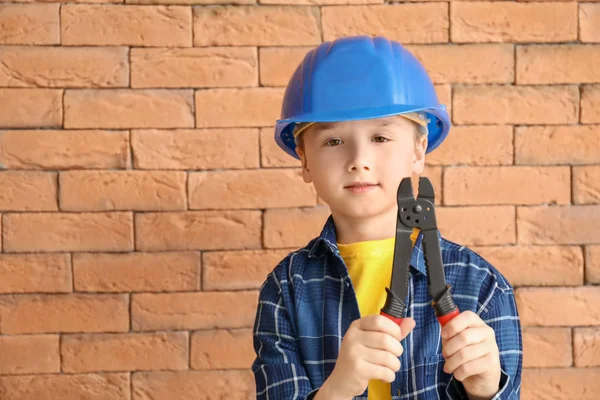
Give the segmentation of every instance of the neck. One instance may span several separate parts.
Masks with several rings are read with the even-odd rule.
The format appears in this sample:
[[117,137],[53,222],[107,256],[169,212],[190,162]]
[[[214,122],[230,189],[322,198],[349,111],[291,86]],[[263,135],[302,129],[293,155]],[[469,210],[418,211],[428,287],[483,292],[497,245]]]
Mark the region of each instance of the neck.
[[378,215],[361,218],[352,217],[345,215],[337,214],[332,211],[332,216],[335,223],[337,241],[341,244],[347,244],[365,241],[387,239],[394,236],[396,232],[397,206]]

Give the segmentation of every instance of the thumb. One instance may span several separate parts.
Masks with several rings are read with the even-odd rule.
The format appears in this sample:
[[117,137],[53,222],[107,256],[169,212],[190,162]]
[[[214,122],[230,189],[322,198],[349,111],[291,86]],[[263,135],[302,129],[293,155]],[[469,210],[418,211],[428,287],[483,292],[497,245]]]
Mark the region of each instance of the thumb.
[[414,328],[416,326],[416,322],[413,318],[409,317],[405,317],[402,321],[400,325],[399,325],[401,332],[399,340],[403,340]]

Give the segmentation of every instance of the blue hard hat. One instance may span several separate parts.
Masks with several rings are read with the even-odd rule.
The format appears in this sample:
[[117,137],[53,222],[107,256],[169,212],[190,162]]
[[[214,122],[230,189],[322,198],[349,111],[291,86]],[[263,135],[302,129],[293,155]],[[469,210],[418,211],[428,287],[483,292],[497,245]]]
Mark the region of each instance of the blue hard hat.
[[293,133],[296,122],[336,122],[377,118],[413,112],[425,113],[428,118],[428,153],[438,147],[448,134],[450,126],[450,120],[444,105],[440,104],[433,84],[425,69],[415,56],[403,47],[400,43],[382,37],[354,36],[326,42],[308,52],[291,77],[286,89],[282,105],[281,118],[276,122],[275,133],[275,141],[285,152],[298,159]]

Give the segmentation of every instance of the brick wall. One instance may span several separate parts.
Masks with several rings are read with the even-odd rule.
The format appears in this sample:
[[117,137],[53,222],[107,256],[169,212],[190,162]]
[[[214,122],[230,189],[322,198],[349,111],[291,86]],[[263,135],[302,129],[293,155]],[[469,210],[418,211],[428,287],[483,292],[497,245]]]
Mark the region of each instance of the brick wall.
[[523,399],[597,399],[600,392],[600,107],[600,2],[433,2],[384,4],[381,0],[251,0],[93,0],[74,3],[0,2],[0,207],[1,219],[0,290],[0,394],[3,400],[72,399],[109,400],[254,399],[251,332],[258,290],[265,276],[289,250],[303,245],[318,233],[329,212],[299,175],[298,164],[276,147],[271,136],[286,82],[307,49],[323,41],[350,34],[383,34],[407,44],[429,69],[442,101],[450,108],[454,126],[447,141],[428,158],[427,174],[437,187],[441,231],[446,237],[474,248],[500,269],[515,287],[524,331]]

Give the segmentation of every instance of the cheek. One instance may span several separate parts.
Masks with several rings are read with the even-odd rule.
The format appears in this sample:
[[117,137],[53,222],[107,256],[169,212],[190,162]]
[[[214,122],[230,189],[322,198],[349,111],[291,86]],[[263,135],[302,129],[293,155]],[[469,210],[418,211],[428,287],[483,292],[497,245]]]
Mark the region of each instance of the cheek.
[[397,148],[379,155],[376,159],[378,170],[383,172],[387,176],[393,177],[400,176],[406,176],[411,173],[413,165],[414,153],[412,150],[405,147],[397,147]]

